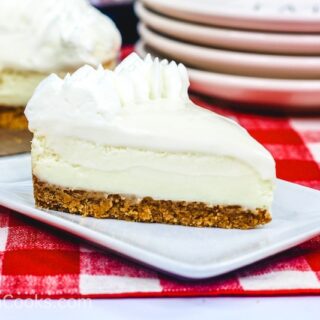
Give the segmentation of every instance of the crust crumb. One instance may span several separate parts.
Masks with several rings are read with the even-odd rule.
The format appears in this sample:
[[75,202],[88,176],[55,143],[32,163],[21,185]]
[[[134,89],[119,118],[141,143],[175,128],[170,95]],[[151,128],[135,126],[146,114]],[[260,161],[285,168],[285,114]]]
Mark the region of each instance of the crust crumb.
[[24,107],[8,107],[0,106],[0,128],[10,129],[17,130],[23,130],[28,128],[28,125],[27,120],[24,114]]

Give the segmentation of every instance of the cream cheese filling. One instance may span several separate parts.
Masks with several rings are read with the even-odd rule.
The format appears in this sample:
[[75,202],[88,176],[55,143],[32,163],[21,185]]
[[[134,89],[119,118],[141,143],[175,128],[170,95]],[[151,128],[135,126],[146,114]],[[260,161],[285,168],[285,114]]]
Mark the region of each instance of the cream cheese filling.
[[231,157],[217,156],[198,153],[171,153],[131,148],[106,146],[71,138],[47,136],[41,137],[35,135],[32,146],[33,172],[40,180],[66,188],[105,192],[115,194],[127,194],[142,197],[150,196],[155,199],[163,200],[204,202],[208,204],[238,205],[250,208],[270,208],[272,200],[273,180],[264,180],[248,165]]
[[24,71],[0,70],[0,106],[17,107],[24,107],[27,103],[31,97],[35,89],[38,85],[48,74],[43,73]]

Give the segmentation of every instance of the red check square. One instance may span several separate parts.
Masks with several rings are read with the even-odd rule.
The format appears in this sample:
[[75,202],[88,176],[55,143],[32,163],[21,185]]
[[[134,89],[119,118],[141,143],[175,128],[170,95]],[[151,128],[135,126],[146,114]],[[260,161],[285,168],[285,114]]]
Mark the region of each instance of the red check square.
[[11,227],[8,235],[7,246],[7,250],[13,250],[22,249],[31,250],[35,249],[44,250],[71,250],[78,251],[78,244],[71,241],[68,236],[61,237],[59,233],[58,234],[51,229],[44,226],[40,230],[38,226],[24,225],[18,225],[20,226]]
[[7,275],[36,275],[40,276],[66,274],[79,274],[80,270],[79,261],[79,251],[50,250],[16,250],[14,251],[5,251],[3,259],[2,274]]
[[248,129],[249,133],[257,140],[261,143],[264,144],[298,144],[303,144],[303,140],[301,138],[298,133],[291,129],[274,129],[270,130],[252,129]]
[[81,252],[80,264],[81,270],[81,274],[96,275],[111,275],[131,277],[137,277],[152,278],[156,277],[156,273],[148,269],[142,267],[133,263],[127,263],[127,261],[120,257],[111,254],[98,252]]
[[3,227],[7,227],[9,224],[9,219],[11,212],[11,210],[2,206],[0,206],[0,228]]
[[320,249],[310,252],[305,254],[305,258],[308,262],[310,266],[313,271],[320,272]]
[[288,160],[277,160],[276,165],[277,177],[281,179],[292,181],[303,180],[320,180],[320,171],[319,167],[315,162],[306,160],[292,160],[286,159]]

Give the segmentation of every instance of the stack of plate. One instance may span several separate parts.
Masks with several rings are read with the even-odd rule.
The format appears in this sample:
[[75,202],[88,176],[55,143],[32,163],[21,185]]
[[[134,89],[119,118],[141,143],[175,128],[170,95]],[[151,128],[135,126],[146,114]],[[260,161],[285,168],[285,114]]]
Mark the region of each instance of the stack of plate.
[[135,10],[141,22],[138,27],[141,39],[136,48],[141,55],[151,52],[152,54],[182,62],[187,65],[191,82],[191,89],[210,96],[240,102],[289,108],[320,109],[320,1],[312,0],[211,0],[142,0],[136,3]]

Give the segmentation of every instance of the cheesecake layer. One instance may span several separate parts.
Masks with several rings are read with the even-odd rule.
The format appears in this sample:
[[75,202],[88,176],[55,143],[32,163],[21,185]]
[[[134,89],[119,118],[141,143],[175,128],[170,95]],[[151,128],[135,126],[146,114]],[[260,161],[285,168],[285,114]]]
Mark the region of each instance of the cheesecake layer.
[[226,206],[220,205],[212,206],[197,202],[158,200],[149,197],[145,197],[140,199],[133,196],[76,190],[53,185],[39,180],[35,175],[33,178],[35,203],[37,207],[99,218],[117,219],[140,222],[175,224],[199,227],[212,227],[246,229],[253,228],[271,221],[271,214],[265,209],[254,209],[250,210],[239,206]]
[[[7,107],[18,107],[25,106],[31,97],[34,91],[41,81],[49,75],[46,73],[42,73],[38,72],[7,69],[3,69],[5,70],[0,70],[0,112],[2,106]],[[108,60],[110,61],[106,61],[101,65],[106,69],[113,69],[117,60]],[[65,70],[59,73],[62,76],[66,75],[68,71],[69,72],[75,71],[70,69],[71,70]]]
[[14,107],[24,107],[27,103],[31,97],[34,91],[37,86],[47,75],[42,73],[26,71],[0,70],[0,106]]
[[247,164],[232,158],[195,153],[183,153],[159,152],[150,150],[105,146],[77,139],[47,136],[48,137],[39,137],[35,135],[32,144],[32,151],[33,173],[42,181],[65,188],[101,192],[112,194],[121,194],[134,195],[139,198],[150,197],[156,200],[189,201],[201,202],[212,205],[237,205],[252,209],[259,208],[269,209],[271,205],[273,186],[272,181],[263,179]]

